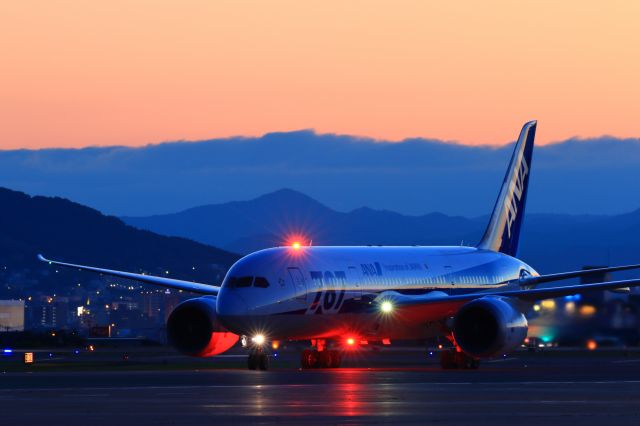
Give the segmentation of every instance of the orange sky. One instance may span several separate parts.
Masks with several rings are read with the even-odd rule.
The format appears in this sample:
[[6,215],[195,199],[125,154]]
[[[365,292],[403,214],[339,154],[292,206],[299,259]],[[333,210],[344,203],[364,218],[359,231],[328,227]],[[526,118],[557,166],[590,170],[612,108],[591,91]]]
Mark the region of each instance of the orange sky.
[[494,1],[276,1],[153,0],[101,1],[17,1],[0,2],[0,148],[105,145],[139,145],[177,139],[193,140],[234,135],[260,135],[266,132],[313,128],[320,132],[351,134],[396,140],[417,136],[459,141],[470,144],[502,144],[514,139],[523,121],[538,118],[540,143],[576,136],[588,137],[606,134],[623,137],[640,137],[640,2],[636,1]]

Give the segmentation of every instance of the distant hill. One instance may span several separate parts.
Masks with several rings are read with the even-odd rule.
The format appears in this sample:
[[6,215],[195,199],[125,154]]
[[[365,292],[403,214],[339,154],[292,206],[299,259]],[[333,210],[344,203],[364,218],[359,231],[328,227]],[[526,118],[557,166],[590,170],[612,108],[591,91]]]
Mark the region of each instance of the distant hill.
[[223,271],[239,257],[235,254],[183,238],[163,236],[128,226],[116,217],[106,216],[95,210],[65,199],[33,196],[0,187],[0,297],[11,297],[13,288],[16,296],[24,297],[24,288],[48,290],[52,292],[65,289],[79,281],[86,281],[92,275],[69,270],[62,270],[57,274],[35,258],[38,253],[43,253],[52,258],[134,272],[141,271],[156,274],[161,274],[182,279],[216,283],[216,275]]
[[[167,235],[181,236],[240,252],[246,252],[286,243],[289,236],[305,236],[317,244],[330,245],[352,244],[356,245],[369,244],[418,244],[430,236],[433,243],[450,242],[451,238],[459,239],[473,232],[477,227],[473,221],[459,217],[451,217],[437,213],[418,217],[406,216],[393,212],[361,208],[348,213],[337,212],[301,193],[288,189],[283,189],[249,201],[235,202],[197,207],[173,214],[144,217],[122,217],[127,224]],[[454,234],[442,235],[441,229],[452,229]]]
[[[434,213],[420,216],[407,216],[392,212],[362,208],[346,213],[334,211],[302,193],[287,189],[283,189],[252,200],[197,207],[173,214],[144,217],[126,217],[122,219],[131,225],[167,235],[181,236],[241,253],[286,243],[288,235],[305,235],[317,245],[414,245],[457,245],[461,243],[472,245],[479,241],[489,217],[467,218]],[[640,210],[627,214],[614,216],[541,214],[528,214],[525,218],[520,256],[541,271],[548,272],[579,268],[586,264],[640,263]]]

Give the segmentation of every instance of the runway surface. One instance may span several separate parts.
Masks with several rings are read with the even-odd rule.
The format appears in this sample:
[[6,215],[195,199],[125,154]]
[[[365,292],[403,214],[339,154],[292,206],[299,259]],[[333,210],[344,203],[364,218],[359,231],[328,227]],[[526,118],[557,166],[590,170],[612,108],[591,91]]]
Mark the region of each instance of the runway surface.
[[295,362],[296,353],[282,354],[269,371],[249,371],[242,368],[237,357],[209,361],[210,365],[228,364],[227,368],[207,368],[207,364],[197,362],[194,369],[158,368],[143,372],[144,362],[133,369],[109,368],[104,371],[7,372],[0,375],[0,416],[3,424],[124,425],[190,425],[243,423],[288,424],[434,423],[450,425],[465,424],[569,424],[592,425],[637,424],[640,414],[640,352],[575,352],[521,353],[484,363],[478,371],[442,371],[434,358],[417,351],[362,354],[347,360],[347,368],[301,371],[288,365]]

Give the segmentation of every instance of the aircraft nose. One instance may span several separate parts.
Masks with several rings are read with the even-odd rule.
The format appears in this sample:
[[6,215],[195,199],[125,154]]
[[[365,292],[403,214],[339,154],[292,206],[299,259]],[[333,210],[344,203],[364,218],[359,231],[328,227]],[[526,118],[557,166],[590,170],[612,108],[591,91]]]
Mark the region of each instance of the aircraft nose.
[[233,317],[248,315],[248,306],[244,299],[239,295],[237,291],[222,291],[218,296],[216,309],[218,314],[223,317]]

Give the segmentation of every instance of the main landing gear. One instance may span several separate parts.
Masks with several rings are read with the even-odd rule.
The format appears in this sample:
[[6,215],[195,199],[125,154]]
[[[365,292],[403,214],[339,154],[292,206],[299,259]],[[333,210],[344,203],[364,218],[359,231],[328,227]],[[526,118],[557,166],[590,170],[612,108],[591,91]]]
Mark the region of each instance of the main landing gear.
[[468,355],[463,352],[460,352],[455,349],[447,350],[440,353],[440,364],[443,369],[478,369],[480,364],[479,360]]
[[306,349],[301,353],[301,368],[305,369],[316,368],[336,368],[340,367],[342,359],[342,355],[340,351],[336,350],[322,350],[322,351]]
[[342,359],[342,352],[338,350],[326,348],[327,342],[323,339],[315,339],[310,342],[315,349],[305,349],[301,354],[301,368],[305,369],[318,368],[336,368],[340,367]]

